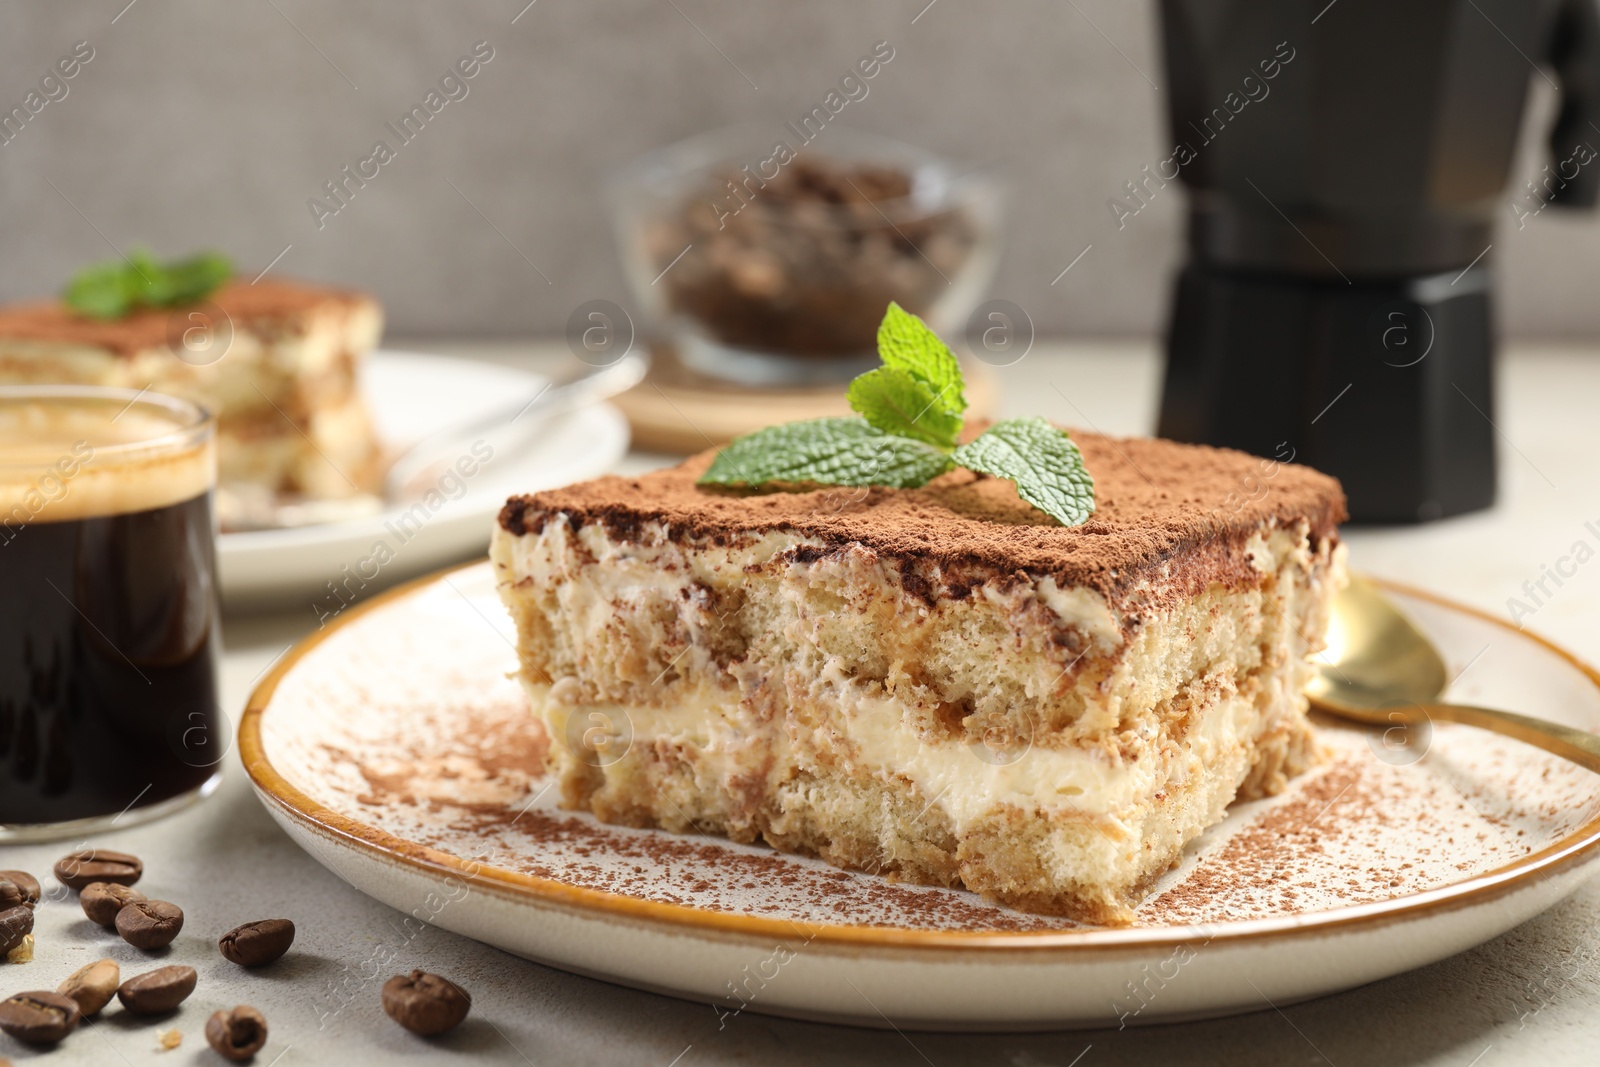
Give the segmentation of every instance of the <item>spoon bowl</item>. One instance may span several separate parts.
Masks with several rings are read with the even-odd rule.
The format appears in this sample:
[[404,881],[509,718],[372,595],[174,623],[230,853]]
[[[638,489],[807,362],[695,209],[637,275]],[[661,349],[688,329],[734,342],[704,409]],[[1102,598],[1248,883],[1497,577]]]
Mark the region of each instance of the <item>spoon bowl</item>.
[[1390,727],[1397,724],[1440,721],[1463,723],[1513,737],[1600,772],[1600,736],[1522,714],[1440,701],[1449,680],[1445,663],[1428,637],[1370,581],[1354,575],[1335,597],[1325,650],[1315,661],[1316,673],[1306,691],[1312,707],[1327,714],[1359,722]]
[[1313,701],[1326,701],[1354,711],[1363,709],[1380,715],[1387,722],[1387,713],[1398,705],[1435,702],[1446,687],[1448,679],[1445,663],[1433,644],[1371,581],[1354,575],[1336,596],[1327,636],[1327,650],[1314,663],[1317,673],[1307,690]]

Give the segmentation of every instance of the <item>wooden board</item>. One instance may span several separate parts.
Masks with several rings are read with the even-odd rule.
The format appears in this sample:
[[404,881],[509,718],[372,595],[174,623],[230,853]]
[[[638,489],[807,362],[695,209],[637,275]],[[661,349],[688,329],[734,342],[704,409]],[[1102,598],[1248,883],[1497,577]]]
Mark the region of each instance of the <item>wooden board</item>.
[[[632,428],[634,449],[684,455],[727,443],[732,438],[774,424],[805,419],[851,414],[845,398],[846,383],[824,387],[765,388],[742,386],[709,377],[683,366],[669,348],[657,347],[653,352],[651,369],[642,383],[612,401],[626,414]],[[963,360],[969,420],[993,418],[996,401],[996,383],[992,370],[984,364]]]

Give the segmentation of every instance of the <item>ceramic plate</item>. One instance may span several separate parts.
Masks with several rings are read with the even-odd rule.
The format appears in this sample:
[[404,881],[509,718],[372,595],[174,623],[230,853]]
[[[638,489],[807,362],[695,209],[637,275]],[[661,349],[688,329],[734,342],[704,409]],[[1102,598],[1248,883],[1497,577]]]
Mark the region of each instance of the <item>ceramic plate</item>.
[[[514,632],[495,595],[487,562],[424,579],[347,613],[286,656],[253,694],[241,725],[241,754],[263,803],[296,841],[355,888],[417,917],[536,961],[711,1004],[721,1013],[760,1012],[865,1025],[939,1029],[1019,1029],[1125,1025],[1263,1009],[1359,985],[1455,954],[1534,916],[1575,889],[1600,846],[1600,777],[1491,734],[1444,724],[1402,746],[1398,737],[1318,723],[1327,758],[1279,797],[1236,806],[1158,887],[1129,928],[1099,928],[1012,911],[965,892],[909,886],[722,839],[613,827],[557,808],[556,791],[541,776],[545,740],[512,680]],[[1450,695],[1591,728],[1600,725],[1600,677],[1557,648],[1489,617],[1428,595],[1389,587],[1459,672]]]
[[[549,421],[532,444],[511,455],[496,455],[466,480],[460,496],[446,500],[424,517],[402,524],[399,509],[358,519],[285,530],[224,533],[218,540],[218,568],[223,597],[230,605],[303,602],[329,596],[326,583],[353,583],[345,573],[381,575],[384,581],[422,573],[481,551],[486,545],[492,520],[508,495],[568,484],[606,472],[628,451],[627,421],[610,405],[598,405]],[[363,368],[363,384],[381,440],[398,449],[437,430],[507,406],[515,396],[533,396],[547,379],[512,367],[453,358],[378,350]]]

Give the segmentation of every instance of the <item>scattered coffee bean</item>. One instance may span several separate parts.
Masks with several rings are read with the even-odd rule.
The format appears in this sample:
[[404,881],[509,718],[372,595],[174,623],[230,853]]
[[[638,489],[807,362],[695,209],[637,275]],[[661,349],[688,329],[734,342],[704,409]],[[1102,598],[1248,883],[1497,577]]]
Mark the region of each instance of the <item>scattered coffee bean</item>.
[[8,910],[13,907],[20,906],[27,904],[22,889],[10,880],[0,874],[0,910]]
[[123,1007],[133,1014],[145,1016],[158,1015],[174,1010],[193,992],[197,979],[195,968],[171,964],[128,979],[117,989],[117,996]]
[[0,878],[11,882],[21,890],[24,904],[36,905],[41,898],[41,885],[30,873],[18,870],[0,870]]
[[410,974],[392,977],[382,988],[381,997],[385,1012],[401,1026],[414,1033],[426,1036],[442,1033],[461,1023],[469,1013],[471,996],[458,986],[443,977],[414,969]]
[[166,901],[141,899],[129,903],[116,912],[114,921],[116,930],[125,941],[137,948],[148,950],[164,947],[172,942],[183,928],[184,916],[181,907]]
[[78,891],[95,881],[131,885],[138,881],[143,871],[142,862],[134,855],[103,849],[85,849],[70,854],[57,861],[53,871],[59,882]]
[[106,882],[94,882],[84,887],[80,896],[80,903],[86,916],[93,922],[104,927],[114,927],[118,912],[128,903],[145,902],[148,898],[138,891],[126,885]]
[[20,904],[0,911],[0,957],[22,944],[25,937],[32,932],[34,921],[33,909],[29,906]]
[[65,1038],[76,1026],[80,1018],[79,1006],[72,999],[57,993],[45,991],[17,993],[0,1003],[0,1030],[14,1038],[32,1044],[53,1045]]
[[215,1051],[230,1061],[241,1062],[249,1059],[264,1046],[268,1034],[267,1023],[261,1013],[252,1007],[240,1005],[229,1011],[217,1011],[209,1019],[205,1028],[206,1040]]
[[296,930],[292,921],[285,919],[266,919],[243,924],[224,934],[219,941],[220,952],[228,960],[244,967],[257,967],[273,962],[285,954],[293,942]]
[[83,1017],[91,1017],[100,1012],[116,994],[120,983],[120,972],[117,962],[108,958],[91,963],[77,970],[59,985],[56,992],[75,1000]]

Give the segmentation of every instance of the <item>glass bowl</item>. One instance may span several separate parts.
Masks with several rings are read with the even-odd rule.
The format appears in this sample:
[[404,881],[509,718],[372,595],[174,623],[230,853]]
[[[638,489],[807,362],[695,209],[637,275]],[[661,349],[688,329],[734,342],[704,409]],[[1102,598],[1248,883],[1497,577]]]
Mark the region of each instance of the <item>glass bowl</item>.
[[681,362],[700,373],[750,386],[797,386],[841,382],[876,365],[876,330],[891,300],[923,318],[943,335],[952,337],[990,283],[997,261],[1001,192],[991,175],[894,141],[832,126],[816,130],[775,123],[739,125],[692,138],[642,156],[617,175],[610,188],[622,261],[634,292],[657,334],[672,344]]

